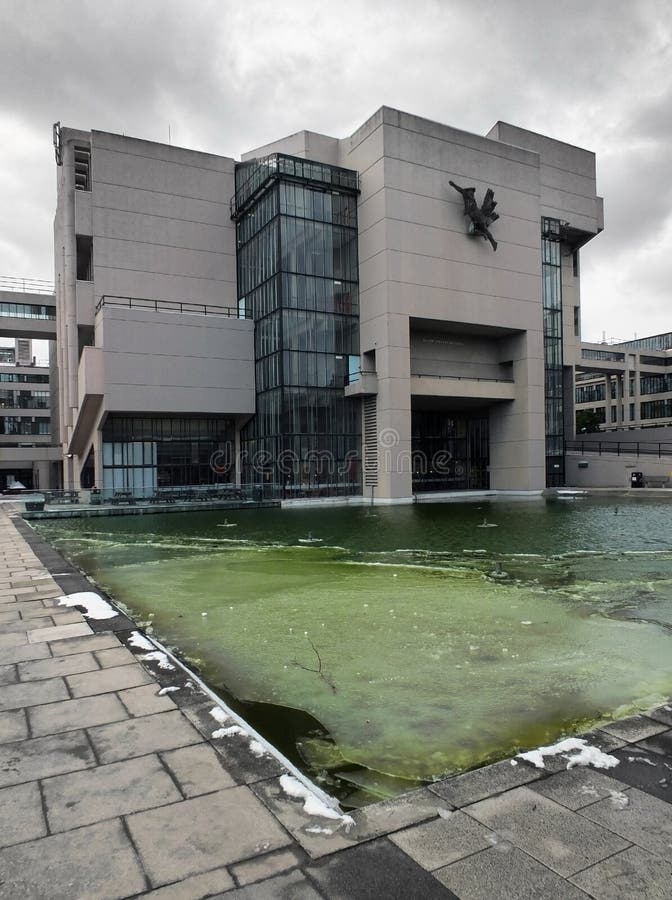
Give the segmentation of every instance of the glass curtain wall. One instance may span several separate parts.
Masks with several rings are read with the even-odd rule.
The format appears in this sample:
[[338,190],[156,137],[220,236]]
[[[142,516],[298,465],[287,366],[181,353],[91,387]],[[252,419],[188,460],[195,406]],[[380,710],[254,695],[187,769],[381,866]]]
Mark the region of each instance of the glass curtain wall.
[[108,490],[131,490],[138,496],[150,495],[160,488],[228,483],[234,479],[234,453],[235,427],[232,419],[213,417],[175,417],[110,415],[103,428],[103,485],[98,486]]
[[545,378],[545,426],[546,486],[551,487],[564,485],[564,427],[562,306],[560,220],[542,217],[542,290]]
[[[239,310],[251,313],[255,321],[256,417],[241,430],[242,470],[246,483],[262,484],[289,497],[360,492],[361,425],[358,401],[344,397],[344,387],[359,368],[357,222],[356,173],[279,154],[265,161],[259,177],[253,164],[242,164],[236,170],[236,210]],[[256,193],[249,193],[248,184],[253,183]]]

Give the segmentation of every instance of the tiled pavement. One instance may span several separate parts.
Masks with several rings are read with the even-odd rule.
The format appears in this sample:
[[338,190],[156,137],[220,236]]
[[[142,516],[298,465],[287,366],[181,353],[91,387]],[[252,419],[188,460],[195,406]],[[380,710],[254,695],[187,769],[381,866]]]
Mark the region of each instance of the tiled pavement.
[[639,900],[672,898],[672,706],[605,727],[590,739],[620,762],[607,772],[583,768],[566,769],[567,760],[555,757],[545,771],[505,761],[356,812],[354,826],[305,814],[302,802],[282,790],[283,765],[239,734],[212,735],[221,725],[210,715],[214,703],[182,669],[166,670],[125,645],[132,624],[123,617],[88,623],[78,611],[57,604],[55,597],[92,587],[22,523],[0,512],[0,898],[154,898],[168,900],[223,897],[227,900],[349,900],[541,898],[545,900]]

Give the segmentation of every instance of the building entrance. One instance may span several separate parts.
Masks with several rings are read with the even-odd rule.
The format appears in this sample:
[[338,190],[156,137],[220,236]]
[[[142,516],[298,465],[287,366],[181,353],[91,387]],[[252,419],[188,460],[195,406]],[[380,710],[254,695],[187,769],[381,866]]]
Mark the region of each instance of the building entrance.
[[489,489],[489,437],[487,416],[465,414],[457,415],[443,411],[414,410],[412,414],[412,428],[413,492],[457,490],[474,490]]

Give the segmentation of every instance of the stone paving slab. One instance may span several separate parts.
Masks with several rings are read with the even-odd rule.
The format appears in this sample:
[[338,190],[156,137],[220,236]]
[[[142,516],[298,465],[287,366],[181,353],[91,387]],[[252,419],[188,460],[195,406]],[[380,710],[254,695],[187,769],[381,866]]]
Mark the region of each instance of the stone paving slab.
[[52,734],[121,721],[128,718],[128,713],[118,697],[112,693],[102,696],[68,700],[61,702],[32,707],[27,712],[33,735],[38,736]]
[[669,726],[648,717],[640,715],[631,717],[603,726],[601,730],[618,738],[621,738],[629,743],[633,743],[644,740],[652,736],[668,730]]
[[12,711],[0,713],[0,744],[9,742],[25,740],[28,736],[28,725],[25,710],[21,709]]
[[159,686],[152,679],[151,683],[118,691],[118,695],[131,717],[143,716],[166,711],[175,710],[176,706],[169,694],[161,695]]
[[[223,867],[202,874],[185,878],[163,887],[142,894],[143,900],[199,900],[206,897],[210,898],[222,896],[221,892],[229,892],[236,884],[226,868]],[[225,897],[230,898],[232,893],[227,893]],[[292,900],[288,895],[284,900]]]
[[141,867],[121,821],[115,820],[47,837],[0,851],[0,900],[94,900],[122,900],[146,889],[147,883]]
[[219,866],[234,863],[259,853],[291,844],[291,839],[273,816],[268,812],[247,787],[239,786],[185,801],[167,808],[131,815],[127,820],[129,831],[142,859],[154,887]]
[[581,810],[580,814],[587,819],[637,845],[672,863],[672,806],[665,802],[649,794],[632,787],[627,793],[627,804],[615,802],[611,799],[603,800]]
[[633,846],[572,877],[571,882],[599,900],[665,900],[672,895],[672,864],[638,847]]
[[173,749],[191,744],[200,743],[200,736],[179,711],[162,713],[91,728],[89,734],[100,762],[104,764],[150,753]]
[[25,784],[7,787],[0,789],[0,847],[4,847],[38,838],[47,834],[47,827],[44,816],[40,791],[37,782],[30,782]]
[[67,684],[74,698],[107,693],[146,684],[150,684],[153,680],[150,675],[139,666],[124,666],[108,668],[84,674],[71,675],[66,677]]
[[221,759],[213,749],[205,744],[198,744],[166,752],[161,754],[161,758],[179,785],[185,797],[192,797],[229,787],[235,786],[236,782],[222,765]]
[[[569,876],[627,847],[630,842],[618,836],[610,829],[586,820],[562,806],[526,787],[520,787],[494,798],[486,799],[464,809],[468,814],[497,833],[499,837],[510,842],[560,875]],[[580,811],[584,815],[589,815],[590,808]]]
[[444,888],[434,877],[413,863],[410,858],[384,837],[361,845],[345,853],[335,854],[308,868],[307,871],[327,897],[345,900],[368,900],[383,898],[387,900],[408,900],[415,897],[424,900],[449,900],[456,897]]
[[51,678],[37,683],[33,682],[10,684],[4,685],[0,694],[0,710],[8,710],[28,707],[60,700],[66,700],[71,697],[65,682],[62,678]]
[[42,789],[49,827],[52,833],[71,829],[108,819],[173,803],[183,798],[172,779],[156,756],[150,755],[136,759],[100,766],[86,771],[45,779],[42,784]]
[[81,730],[0,745],[0,786],[22,783],[95,766],[96,760],[85,733]]
[[519,764],[512,767],[510,760],[506,760],[488,767],[479,769],[430,785],[428,789],[455,807],[462,807],[494,795],[531,782],[543,776],[543,772],[528,765]]
[[497,897],[503,900],[588,900],[589,895],[517,848],[511,847],[503,851],[494,847],[452,864],[434,873],[436,878],[462,900],[492,900]]
[[659,753],[666,756],[672,756],[672,729],[648,738],[639,742],[636,746]]
[[42,660],[20,662],[17,667],[19,680],[23,682],[41,680],[92,671],[99,669],[98,663],[92,653],[83,653],[57,658],[50,657]]
[[390,840],[399,847],[426,870],[433,870],[447,865],[476,852],[492,846],[492,832],[465,813],[458,811],[453,814],[433,820],[403,831],[390,835]]
[[[597,801],[627,791],[630,786],[598,770],[591,768],[576,768],[554,774],[550,777],[529,785],[530,789],[571,810],[576,811]],[[622,769],[619,767],[612,772],[621,775]]]

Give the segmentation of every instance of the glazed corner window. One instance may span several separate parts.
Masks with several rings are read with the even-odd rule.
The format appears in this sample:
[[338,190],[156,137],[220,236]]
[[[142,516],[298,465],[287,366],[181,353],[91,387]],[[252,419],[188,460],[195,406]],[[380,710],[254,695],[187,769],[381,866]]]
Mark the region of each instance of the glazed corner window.
[[93,281],[93,237],[76,235],[76,256],[77,280],[82,281]]

